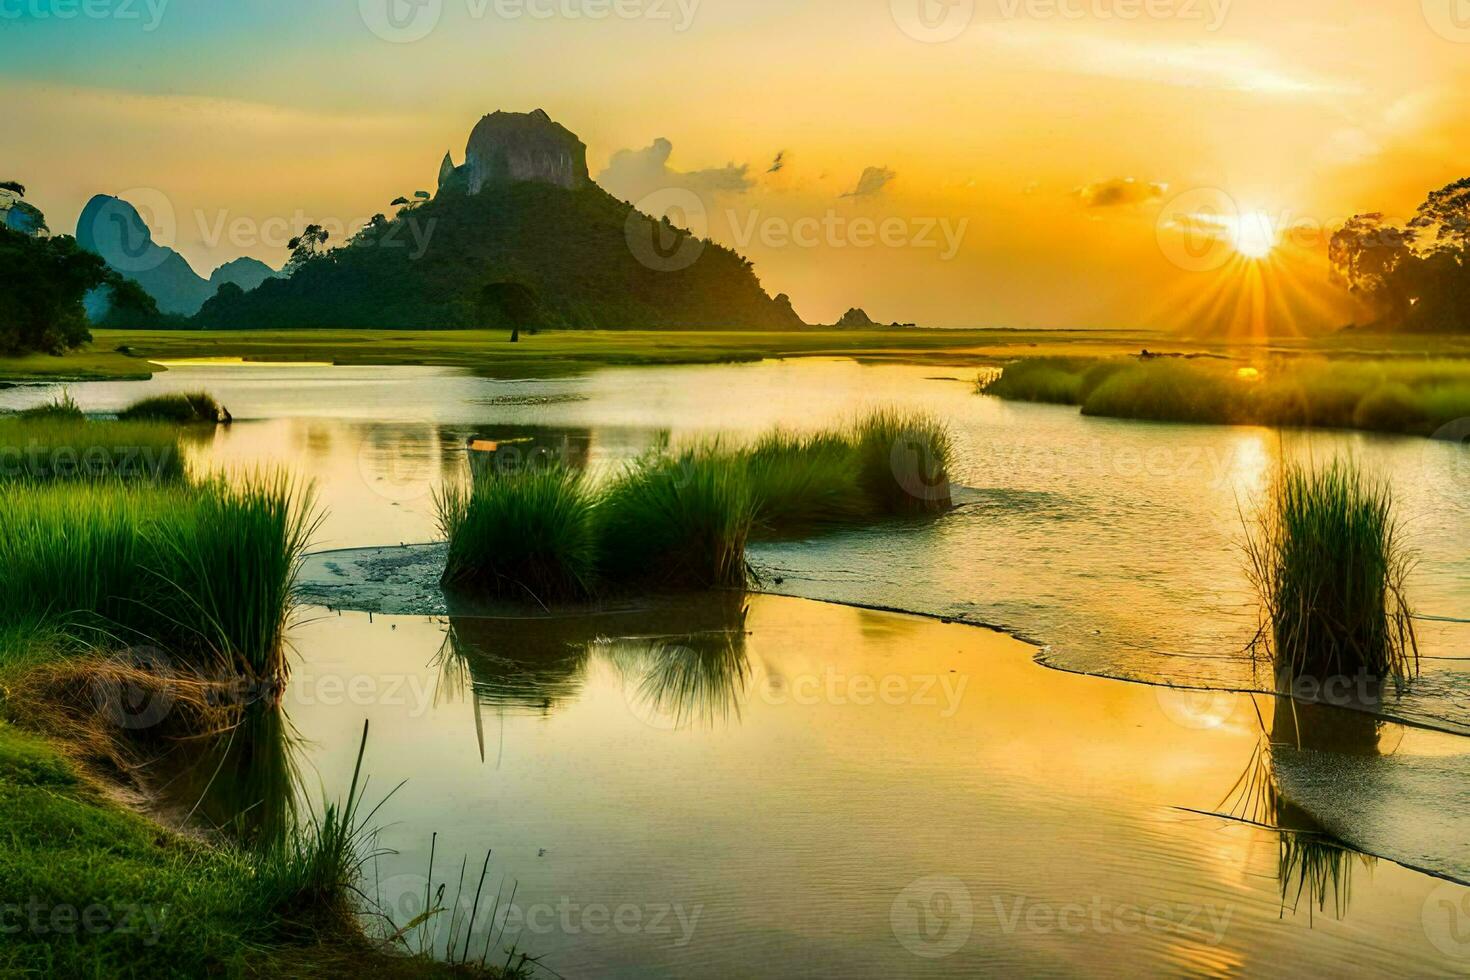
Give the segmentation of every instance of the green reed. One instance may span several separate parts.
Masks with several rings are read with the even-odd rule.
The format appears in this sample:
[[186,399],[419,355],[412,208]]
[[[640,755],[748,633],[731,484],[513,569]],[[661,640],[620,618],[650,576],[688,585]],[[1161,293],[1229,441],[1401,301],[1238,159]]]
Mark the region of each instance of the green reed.
[[68,392],[64,392],[52,402],[22,410],[17,413],[18,418],[31,422],[46,420],[53,420],[77,422],[84,420],[85,416],[79,405]]
[[1286,678],[1339,676],[1392,677],[1400,686],[1417,673],[1419,652],[1405,581],[1413,563],[1395,516],[1391,489],[1385,481],[1369,477],[1352,461],[1334,460],[1330,465],[1313,468],[1297,464],[1284,465],[1247,542],[1248,572],[1261,600],[1261,625],[1252,649],[1269,656]]
[[749,471],[742,457],[721,451],[717,446],[689,450],[675,455],[649,455],[631,464],[601,492],[596,509],[599,544],[599,569],[607,581],[640,582],[666,587],[689,588],[744,587],[749,573],[744,555],[757,509]]
[[600,486],[590,487],[585,478],[559,465],[487,475],[468,488],[454,485],[436,497],[440,526],[450,544],[444,582],[499,596],[533,595],[537,600],[583,598],[605,588],[700,589],[746,586],[750,577],[745,552],[750,540],[874,522],[894,515],[941,511],[952,505],[948,475],[955,458],[947,427],[925,414],[885,410],[865,415],[847,428],[807,435],[772,432],[748,446],[735,447],[716,441],[674,451],[656,450],[632,462]]
[[594,497],[580,473],[561,466],[527,468],[488,476],[469,487],[453,484],[436,493],[435,500],[440,528],[450,544],[444,579],[445,584],[505,596],[545,600],[582,598],[592,593],[597,561],[597,544],[593,517]]
[[219,476],[196,485],[180,484],[156,488],[113,482],[19,484],[0,497],[0,627],[42,625],[59,630],[77,644],[94,647],[136,643],[154,645],[200,669],[228,668],[258,681],[282,681],[286,668],[283,640],[296,572],[317,522],[312,493],[279,476],[249,476],[231,481]]

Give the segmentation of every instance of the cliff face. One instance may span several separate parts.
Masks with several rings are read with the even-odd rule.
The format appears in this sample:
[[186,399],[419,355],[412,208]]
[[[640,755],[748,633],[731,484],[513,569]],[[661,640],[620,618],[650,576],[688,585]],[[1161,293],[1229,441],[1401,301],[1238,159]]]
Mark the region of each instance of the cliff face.
[[585,145],[573,133],[555,122],[541,109],[528,113],[495,112],[482,118],[472,132],[467,146],[464,170],[469,194],[479,194],[486,186],[503,186],[512,182],[531,181],[550,184],[570,190],[578,190],[590,184]]

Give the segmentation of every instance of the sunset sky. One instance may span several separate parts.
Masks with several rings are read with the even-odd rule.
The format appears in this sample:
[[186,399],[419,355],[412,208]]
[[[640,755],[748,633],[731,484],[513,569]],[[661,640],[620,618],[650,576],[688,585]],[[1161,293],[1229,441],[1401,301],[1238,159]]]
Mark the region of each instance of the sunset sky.
[[132,199],[201,273],[243,254],[283,263],[283,228],[304,218],[350,225],[433,183],[445,150],[461,162],[469,129],[487,111],[544,109],[588,143],[590,171],[612,192],[631,201],[673,186],[701,195],[712,236],[749,255],[769,292],[787,292],[807,321],[829,321],[856,305],[878,318],[937,326],[1130,327],[1292,331],[1340,325],[1355,311],[1326,281],[1324,227],[1367,209],[1406,216],[1428,191],[1470,173],[1470,116],[1470,2],[1450,0],[745,0],[0,0],[0,73],[6,88],[5,178],[21,180],[56,231],[71,232],[87,198],[102,191]]

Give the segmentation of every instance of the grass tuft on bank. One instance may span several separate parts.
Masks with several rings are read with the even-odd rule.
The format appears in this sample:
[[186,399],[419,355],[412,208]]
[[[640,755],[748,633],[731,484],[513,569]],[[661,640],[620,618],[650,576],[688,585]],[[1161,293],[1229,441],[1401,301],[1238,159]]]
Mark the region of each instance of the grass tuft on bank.
[[1394,513],[1392,493],[1387,483],[1365,474],[1356,463],[1339,459],[1319,468],[1289,463],[1281,470],[1247,541],[1248,573],[1261,601],[1261,625],[1253,648],[1270,659],[1284,679],[1364,676],[1404,684],[1418,672],[1418,645],[1405,583],[1413,561]]
[[64,393],[52,402],[22,410],[16,414],[20,419],[32,422],[47,420],[80,421],[86,417],[68,391]]
[[1452,421],[1470,416],[1470,360],[1426,360],[1276,359],[1249,365],[1221,359],[1198,360],[1156,357],[1104,359],[1040,358],[1017,361],[978,387],[981,392],[1005,399],[1078,405],[1084,415],[1171,422],[1337,428],[1429,436]]
[[285,679],[284,632],[298,565],[317,523],[312,493],[281,476],[258,475],[157,488],[112,482],[21,484],[0,497],[0,628],[52,628],[78,648],[150,645],[195,668],[274,684]]

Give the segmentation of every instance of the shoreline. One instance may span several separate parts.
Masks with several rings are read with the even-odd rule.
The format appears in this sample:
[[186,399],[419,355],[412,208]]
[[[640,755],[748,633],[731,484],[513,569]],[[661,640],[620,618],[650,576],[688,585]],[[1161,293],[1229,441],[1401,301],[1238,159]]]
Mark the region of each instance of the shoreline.
[[985,367],[1020,358],[1055,356],[1098,357],[1138,353],[1143,349],[1182,354],[1371,357],[1425,356],[1470,357],[1470,337],[1400,334],[1366,335],[1337,333],[1315,338],[1283,338],[1244,342],[1218,338],[1192,338],[1145,330],[1028,329],[1024,328],[860,330],[812,329],[787,331],[542,331],[510,345],[503,331],[467,330],[316,329],[215,331],[183,330],[95,330],[93,342],[61,358],[35,354],[0,360],[0,381],[35,383],[144,380],[163,368],[147,362],[209,358],[240,358],[258,364],[317,362],[345,366],[445,366],[469,368],[493,377],[561,376],[609,366],[702,365],[803,357],[843,357],[875,363]]

